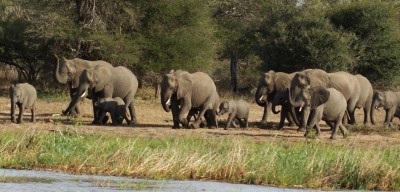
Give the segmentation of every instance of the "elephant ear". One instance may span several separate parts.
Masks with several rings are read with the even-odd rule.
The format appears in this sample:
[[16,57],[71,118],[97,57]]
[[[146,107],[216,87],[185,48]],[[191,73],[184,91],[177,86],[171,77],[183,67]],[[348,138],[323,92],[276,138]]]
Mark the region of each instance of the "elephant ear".
[[101,66],[102,65],[98,65],[94,67],[89,69],[90,70],[86,70],[88,80],[90,84],[90,87],[94,88],[96,93],[97,92],[104,90],[104,88],[112,82],[112,74],[110,70],[105,67]]
[[330,92],[326,89],[320,86],[312,88],[310,88],[311,97],[311,101],[310,104],[312,109],[314,109],[323,104],[327,102],[329,98],[330,94]]
[[179,73],[176,73],[176,80],[178,85],[177,94],[177,98],[180,99],[182,98],[189,93],[192,89],[192,81],[191,74],[185,71],[183,71]]

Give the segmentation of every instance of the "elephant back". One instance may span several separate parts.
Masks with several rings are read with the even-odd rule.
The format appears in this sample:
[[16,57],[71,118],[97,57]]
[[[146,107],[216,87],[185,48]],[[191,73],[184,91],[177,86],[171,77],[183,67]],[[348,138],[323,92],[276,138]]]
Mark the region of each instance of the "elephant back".
[[192,73],[191,75],[192,85],[191,83],[192,89],[191,97],[192,103],[192,107],[198,107],[208,100],[209,99],[215,100],[211,102],[216,106],[216,110],[219,106],[219,96],[214,82],[208,74],[201,72],[195,72],[197,73]]
[[343,94],[347,101],[351,98],[356,100],[357,102],[360,96],[360,86],[356,77],[353,75],[346,72],[340,71],[341,72],[329,73],[330,83],[331,81],[331,87],[334,88]]

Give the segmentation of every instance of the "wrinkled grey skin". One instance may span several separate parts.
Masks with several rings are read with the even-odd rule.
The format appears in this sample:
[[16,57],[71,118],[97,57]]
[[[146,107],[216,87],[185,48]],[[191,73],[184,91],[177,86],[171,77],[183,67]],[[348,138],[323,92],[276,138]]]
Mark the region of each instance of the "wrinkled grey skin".
[[174,124],[172,128],[180,128],[180,124],[185,127],[189,126],[187,117],[189,112],[193,107],[199,110],[198,118],[191,125],[192,128],[199,128],[201,123],[201,117],[209,117],[210,123],[206,123],[209,128],[216,128],[218,127],[216,115],[220,100],[219,96],[216,90],[216,86],[211,78],[208,74],[202,72],[190,73],[186,71],[179,70],[177,71],[172,71],[169,73],[164,75],[161,84],[161,104],[166,112],[172,111],[173,120]]
[[[295,104],[297,95],[301,92],[302,89],[309,85],[311,88],[319,86],[326,88],[334,88],[343,94],[347,102],[347,110],[351,119],[350,122],[354,124],[355,120],[354,117],[354,113],[356,104],[359,99],[360,95],[360,86],[355,76],[352,75],[346,72],[342,72],[328,73],[320,69],[309,69],[296,73],[291,82],[290,91],[291,96],[290,101],[295,101],[290,104],[294,107],[301,107]],[[301,119],[300,122],[302,122],[298,130],[304,130],[310,114],[310,107],[306,107],[302,109]]]
[[[249,105],[246,101],[242,100],[232,100],[228,101],[225,101],[220,104],[218,114],[221,115],[228,113],[229,115],[227,124],[225,128],[226,131],[229,127],[230,127],[231,123],[237,128],[237,126],[235,122],[235,119],[239,121],[241,125],[242,128],[247,128],[248,126],[249,109]],[[242,122],[242,118],[243,120],[245,122]]]
[[380,91],[376,91],[373,96],[372,106],[371,113],[371,122],[375,125],[374,114],[375,109],[377,109],[381,107],[383,107],[386,113],[385,118],[384,125],[387,125],[391,127],[393,126],[393,118],[395,114],[397,109],[400,105],[400,92],[386,91],[384,92]]
[[[31,112],[31,121],[35,123],[35,104],[37,99],[37,95],[36,90],[33,86],[27,83],[24,83],[20,84],[13,85],[9,88],[11,103],[11,121],[14,123],[23,123],[23,114],[25,109],[29,109]],[[16,121],[15,113],[15,109],[17,105],[19,109],[18,121]]]
[[[347,104],[345,97],[337,90],[333,88],[328,88],[328,89],[318,86],[312,88],[309,86],[304,87],[298,95],[297,95],[295,104],[304,108],[310,108],[310,116],[307,123],[307,129],[305,134],[306,138],[309,135],[312,128],[316,128],[317,132],[317,137],[319,137],[321,132],[318,124],[322,119],[329,125],[330,125],[332,130],[331,139],[336,139],[336,133],[338,128],[340,128],[344,138],[347,137],[348,132],[342,123],[343,118],[346,110]],[[289,95],[289,100],[291,97]]]
[[[276,94],[281,92],[285,92],[289,86],[292,79],[295,73],[288,74],[281,72],[275,72],[271,70],[266,73],[262,74],[259,80],[255,97],[256,102],[259,106],[264,107],[264,111],[263,116],[261,122],[266,123],[268,119],[269,110],[270,110],[272,102],[274,99]],[[282,109],[281,116],[281,120],[278,128],[282,128],[284,124],[285,117],[288,117],[289,124],[297,124],[298,122],[293,110],[290,106],[286,106]],[[280,103],[275,105],[281,105]]]
[[81,98],[85,97],[88,91],[92,91],[93,99],[92,97],[94,115],[94,119],[92,123],[98,123],[99,116],[97,107],[95,106],[95,102],[100,98],[113,98],[118,97],[122,98],[126,105],[127,109],[129,109],[130,117],[131,117],[130,122],[131,124],[136,123],[136,118],[133,100],[137,90],[138,86],[138,82],[136,76],[128,69],[126,67],[120,66],[112,68],[101,66],[103,65],[97,65],[85,70],[82,73],[79,80],[79,84],[77,92],[73,97],[67,109],[62,114],[69,114],[77,104]]
[[130,124],[130,121],[126,113],[126,106],[124,101],[119,97],[114,97],[116,98],[100,98],[96,103],[95,101],[95,106],[98,107],[99,111],[100,112],[98,122],[99,120],[99,124],[102,122],[106,114],[106,113],[110,113],[110,115],[112,119],[112,124],[115,125],[121,124],[124,119],[128,123],[126,124]]
[[[287,113],[281,113],[280,120],[278,127],[278,129],[282,129],[283,128],[285,119],[288,119],[289,124],[292,125],[291,121],[292,122],[296,122],[294,123],[298,126],[301,124],[298,121],[297,117],[300,117],[299,110],[299,108],[297,108],[291,107],[291,106],[288,100],[289,95],[288,94],[288,90],[284,90],[286,91],[281,91],[276,93],[272,102],[272,107],[271,105],[272,112],[275,114],[277,114],[281,111],[277,111],[275,107],[281,105],[282,109],[282,111],[287,111]],[[294,117],[290,114],[295,114]],[[293,110],[294,110],[294,112],[290,111]]]
[[[66,84],[68,83],[70,91],[70,96],[72,100],[74,96],[78,91],[78,89],[80,82],[80,77],[84,70],[99,65],[110,69],[110,70],[114,67],[109,63],[101,60],[95,61],[90,61],[76,58],[69,60],[64,57],[60,59],[56,55],[57,61],[55,67],[54,75],[57,82],[62,84]],[[79,115],[80,111],[77,104],[76,106],[72,108],[68,114],[75,117]],[[91,99],[89,94],[86,96]],[[82,101],[85,98],[81,98]]]
[[[369,80],[363,76],[359,74],[355,75],[355,76],[359,83],[360,87],[360,96],[358,101],[357,102],[355,107],[359,109],[360,108],[362,108],[364,112],[364,117],[363,124],[367,126],[369,126],[371,120],[370,116],[372,103],[373,93],[373,89],[371,84]],[[355,120],[354,114],[353,112],[353,117],[350,117]],[[356,123],[354,120],[354,124]]]

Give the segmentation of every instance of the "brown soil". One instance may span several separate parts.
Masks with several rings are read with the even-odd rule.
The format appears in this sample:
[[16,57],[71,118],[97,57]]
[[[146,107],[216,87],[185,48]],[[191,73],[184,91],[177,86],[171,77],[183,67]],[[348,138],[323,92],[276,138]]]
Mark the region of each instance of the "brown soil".
[[[157,101],[141,101],[136,104],[136,109],[138,124],[130,126],[124,124],[121,126],[115,126],[109,125],[99,126],[91,125],[92,117],[92,109],[90,100],[86,100],[80,104],[81,109],[83,113],[81,120],[72,120],[66,117],[55,116],[68,106],[68,101],[49,102],[40,98],[37,103],[37,122],[33,123],[30,122],[30,111],[26,109],[24,117],[25,124],[15,124],[10,122],[10,100],[6,97],[0,97],[0,121],[2,129],[8,129],[12,131],[25,131],[26,129],[50,131],[71,127],[78,123],[77,130],[83,134],[90,134],[95,133],[121,135],[127,136],[131,135],[145,137],[175,137],[185,135],[203,135],[215,137],[239,135],[258,142],[269,142],[278,139],[290,142],[304,142],[303,132],[297,132],[295,126],[286,126],[281,130],[277,130],[276,127],[279,121],[279,116],[271,113],[269,117],[270,123],[264,124],[259,123],[262,117],[263,109],[254,103],[251,103],[250,110],[249,128],[244,130],[240,129],[232,128],[226,131],[221,128],[215,129],[171,129],[172,123],[172,117],[171,113],[166,113]],[[356,112],[356,117],[359,127],[347,126],[351,133],[349,139],[343,139],[338,131],[338,139],[333,141],[329,139],[330,135],[330,129],[321,121],[322,129],[322,135],[320,141],[325,143],[344,144],[344,143],[363,147],[400,145],[400,131],[396,129],[386,129],[382,126],[366,127],[361,126],[363,117],[363,111],[359,109]],[[381,125],[383,121],[385,113],[381,108],[376,115],[376,122]],[[224,126],[227,115],[219,117],[220,127]],[[400,121],[396,118],[394,121],[396,128]]]

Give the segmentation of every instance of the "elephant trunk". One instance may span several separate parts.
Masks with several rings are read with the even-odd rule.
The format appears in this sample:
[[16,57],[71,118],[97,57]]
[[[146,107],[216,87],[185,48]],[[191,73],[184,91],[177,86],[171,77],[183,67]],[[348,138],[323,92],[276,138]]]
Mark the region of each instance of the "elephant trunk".
[[161,91],[161,103],[163,108],[166,112],[170,112],[171,108],[171,95],[168,91],[162,90]]
[[61,67],[63,72],[61,74],[60,71],[60,65],[59,58],[55,55],[57,62],[56,61],[55,73],[55,77],[57,81],[58,82],[62,84],[63,84],[67,83],[68,77],[66,72],[65,71],[65,67],[64,65]]
[[258,105],[262,107],[266,106],[267,100],[268,98],[266,94],[266,88],[264,87],[258,87],[255,95],[255,100]]
[[277,112],[276,107],[278,105],[280,105],[274,100],[272,103],[271,109],[274,114],[277,114],[281,112],[279,109]]
[[291,88],[289,89],[288,87],[288,98],[289,102],[292,107],[302,107],[302,102],[300,100],[296,101],[295,96],[296,95],[292,95],[292,91],[294,92],[296,88]]
[[16,122],[15,111],[15,105],[16,105],[14,97],[11,97],[11,111],[10,116],[11,114],[11,120],[12,122]]
[[76,106],[81,99],[81,98],[85,98],[88,94],[89,83],[85,85],[81,85],[79,86],[79,90],[74,94],[68,107],[63,113],[64,115],[71,114],[72,110],[75,109]]
[[379,106],[379,103],[376,101],[375,100],[372,104],[370,112],[371,123],[374,125],[375,125],[375,121],[374,116],[375,108],[376,110]]

